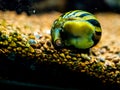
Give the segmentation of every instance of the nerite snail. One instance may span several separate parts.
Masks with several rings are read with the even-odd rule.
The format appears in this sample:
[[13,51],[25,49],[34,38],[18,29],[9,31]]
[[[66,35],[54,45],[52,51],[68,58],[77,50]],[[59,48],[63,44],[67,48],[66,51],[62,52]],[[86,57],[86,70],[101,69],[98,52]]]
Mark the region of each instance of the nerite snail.
[[90,13],[85,11],[79,10],[73,10],[75,11],[71,11],[66,13],[62,15],[57,19],[55,20],[51,29],[51,32],[52,42],[55,47],[71,47],[71,46],[78,49],[87,49],[97,44],[101,37],[101,32],[102,32],[100,24],[93,14]]

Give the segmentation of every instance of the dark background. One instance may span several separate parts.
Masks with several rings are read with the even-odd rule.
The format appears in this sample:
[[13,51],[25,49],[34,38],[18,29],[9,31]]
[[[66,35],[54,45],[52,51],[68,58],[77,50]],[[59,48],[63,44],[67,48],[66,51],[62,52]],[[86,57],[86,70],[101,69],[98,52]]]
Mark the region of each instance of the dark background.
[[[95,12],[108,11],[119,12],[120,10],[119,0],[113,0],[115,3],[115,5],[112,1],[111,3],[112,0],[73,0],[75,1],[71,0],[0,0],[0,10],[7,11],[5,10],[10,10],[15,11],[19,14],[23,12],[26,12],[28,15],[41,13],[46,12],[54,11],[65,12],[71,10],[79,9],[86,10],[91,12]],[[108,2],[105,1],[110,1]]]

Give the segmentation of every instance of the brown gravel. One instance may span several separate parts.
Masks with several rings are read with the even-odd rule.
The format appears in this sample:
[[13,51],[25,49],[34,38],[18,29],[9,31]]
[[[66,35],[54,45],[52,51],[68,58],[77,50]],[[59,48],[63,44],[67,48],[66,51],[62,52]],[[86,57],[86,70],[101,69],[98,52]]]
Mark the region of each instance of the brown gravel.
[[[0,12],[0,22],[2,22],[2,25],[7,24],[5,23],[4,22],[5,19],[8,24],[12,25],[18,29],[20,29],[20,33],[21,32],[26,35],[32,33],[36,34],[36,33],[40,34],[42,38],[39,40],[36,40],[37,39],[32,35],[27,35],[30,37],[28,38],[34,39],[38,42],[41,42],[37,44],[29,46],[29,51],[26,47],[25,50],[21,50],[21,48],[14,49],[14,51],[16,50],[20,51],[19,50],[22,51],[17,53],[23,56],[23,58],[26,54],[26,50],[28,52],[27,55],[27,56],[32,58],[37,57],[38,61],[39,62],[44,61],[57,62],[60,64],[65,64],[70,67],[71,70],[76,70],[79,72],[85,72],[92,76],[94,76],[101,79],[104,83],[107,82],[115,83],[120,84],[120,44],[119,40],[120,36],[120,30],[119,32],[120,26],[120,19],[119,21],[120,16],[119,14],[113,13],[96,13],[95,16],[97,17],[101,24],[102,28],[102,37],[99,43],[91,49],[90,54],[91,55],[89,55],[85,53],[79,53],[73,50],[63,49],[62,49],[59,51],[55,50],[53,46],[52,46],[50,34],[50,29],[53,22],[60,14],[61,13],[54,12],[46,14],[38,15],[28,16],[24,13],[20,15],[18,15],[14,12]],[[0,52],[7,54],[4,52],[7,52],[10,48],[16,46],[12,43],[10,47],[7,48],[8,50],[2,48]],[[21,38],[17,37],[18,40],[21,40]],[[6,45],[5,41],[3,45]],[[36,52],[34,56],[33,55],[34,52]]]

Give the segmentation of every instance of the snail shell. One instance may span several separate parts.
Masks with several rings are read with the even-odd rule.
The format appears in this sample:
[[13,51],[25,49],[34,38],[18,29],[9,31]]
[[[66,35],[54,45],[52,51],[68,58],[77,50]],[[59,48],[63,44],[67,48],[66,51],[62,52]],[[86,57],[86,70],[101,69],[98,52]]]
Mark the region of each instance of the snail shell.
[[101,37],[101,32],[102,32],[100,23],[99,22],[94,15],[88,12],[80,10],[73,10],[75,11],[71,11],[61,15],[58,19],[55,20],[52,26],[51,31],[52,42],[55,47],[73,47],[79,49],[87,49],[92,47],[98,43]]

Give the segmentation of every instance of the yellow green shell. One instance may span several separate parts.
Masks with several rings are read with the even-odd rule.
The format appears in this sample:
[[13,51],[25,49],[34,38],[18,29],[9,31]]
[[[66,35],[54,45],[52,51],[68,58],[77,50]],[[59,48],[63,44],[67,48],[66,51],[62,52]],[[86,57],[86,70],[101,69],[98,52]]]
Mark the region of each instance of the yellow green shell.
[[55,47],[73,47],[79,49],[87,49],[97,44],[101,37],[101,32],[102,32],[100,24],[93,14],[90,13],[85,11],[79,10],[73,10],[75,11],[71,11],[64,14],[59,17],[59,18],[55,20],[51,29],[51,32],[52,42]]

